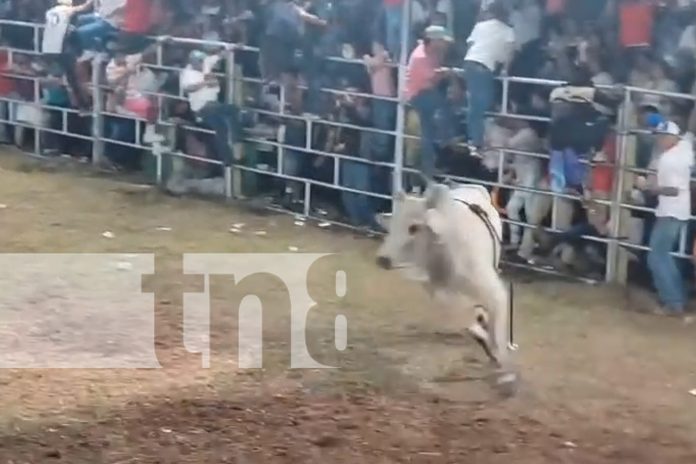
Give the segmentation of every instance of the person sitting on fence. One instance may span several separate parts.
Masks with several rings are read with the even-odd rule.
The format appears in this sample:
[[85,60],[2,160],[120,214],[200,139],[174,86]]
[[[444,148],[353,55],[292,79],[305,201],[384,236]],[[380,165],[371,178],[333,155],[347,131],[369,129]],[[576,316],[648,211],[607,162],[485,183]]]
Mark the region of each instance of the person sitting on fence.
[[217,78],[212,72],[215,67],[227,50],[225,47],[220,53],[213,55],[207,55],[203,52],[198,50],[192,51],[189,56],[189,63],[180,75],[180,87],[184,94],[188,96],[191,109],[195,116],[197,121],[207,128],[215,131],[214,138],[214,153],[227,165],[231,165],[233,161],[233,155],[230,143],[230,136],[237,141],[239,135],[238,110],[234,105],[219,103],[220,86]]
[[83,50],[94,50],[100,52],[107,52],[107,42],[115,39],[119,33],[119,28],[122,24],[127,0],[103,0],[98,4],[98,8],[94,13],[82,15],[76,18],[78,27],[75,31],[80,46]]
[[435,172],[437,148],[437,128],[435,122],[435,116],[438,111],[444,112],[442,121],[448,125],[454,118],[451,114],[451,109],[447,102],[445,94],[441,90],[439,85],[444,77],[448,76],[448,71],[441,68],[441,64],[447,47],[452,40],[450,34],[441,26],[431,26],[426,29],[423,40],[412,52],[408,62],[406,93],[405,97],[418,114],[421,131],[420,171],[427,176],[432,176]]
[[45,25],[42,46],[42,53],[49,62],[54,63],[61,68],[66,77],[79,109],[83,111],[88,111],[88,99],[78,79],[75,68],[75,55],[79,48],[75,43],[75,36],[71,30],[71,22],[74,16],[91,8],[94,0],[89,0],[78,6],[73,6],[73,0],[57,0],[56,5],[48,10],[45,15]]
[[468,94],[468,120],[467,124],[469,144],[474,156],[483,148],[484,136],[484,125],[486,114],[493,106],[495,95],[494,77],[500,70],[506,70],[510,62],[516,45],[514,30],[508,23],[508,9],[500,2],[495,2],[487,10],[491,18],[477,23],[467,40],[468,49],[464,61],[464,65]]

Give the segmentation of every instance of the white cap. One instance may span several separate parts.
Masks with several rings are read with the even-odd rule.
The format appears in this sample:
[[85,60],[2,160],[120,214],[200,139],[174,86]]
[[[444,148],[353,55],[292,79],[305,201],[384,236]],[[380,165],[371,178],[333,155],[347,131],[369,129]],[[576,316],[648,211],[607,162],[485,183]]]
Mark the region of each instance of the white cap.
[[657,125],[653,131],[655,134],[666,135],[672,135],[677,136],[681,135],[681,131],[678,125],[671,121],[663,121]]

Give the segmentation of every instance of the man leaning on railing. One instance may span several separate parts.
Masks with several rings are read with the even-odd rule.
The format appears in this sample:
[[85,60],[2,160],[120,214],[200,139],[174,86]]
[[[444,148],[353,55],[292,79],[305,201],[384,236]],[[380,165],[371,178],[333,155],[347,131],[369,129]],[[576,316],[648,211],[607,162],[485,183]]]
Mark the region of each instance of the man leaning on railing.
[[238,120],[238,110],[234,105],[219,103],[220,86],[217,77],[211,72],[228,49],[224,48],[220,53],[213,55],[206,55],[203,51],[195,50],[190,53],[188,66],[180,73],[180,87],[189,100],[190,107],[195,116],[197,121],[215,132],[214,138],[216,154],[226,165],[231,165],[233,161],[233,154],[229,141],[230,136],[237,136],[239,127]]

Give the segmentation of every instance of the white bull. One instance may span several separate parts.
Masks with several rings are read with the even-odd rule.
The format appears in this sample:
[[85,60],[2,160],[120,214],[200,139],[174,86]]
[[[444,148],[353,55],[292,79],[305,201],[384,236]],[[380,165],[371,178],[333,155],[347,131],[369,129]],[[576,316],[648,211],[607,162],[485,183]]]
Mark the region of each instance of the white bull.
[[395,195],[392,215],[379,215],[378,220],[388,233],[377,254],[377,264],[386,269],[413,267],[426,275],[426,287],[432,296],[441,295],[465,295],[471,297],[484,311],[468,329],[501,370],[498,384],[509,384],[515,381],[515,377],[509,369],[507,289],[498,272],[498,265],[501,250],[499,239],[502,233],[502,222],[487,190],[478,185],[460,185],[453,188],[440,184],[430,184],[423,196],[406,195],[403,191]]

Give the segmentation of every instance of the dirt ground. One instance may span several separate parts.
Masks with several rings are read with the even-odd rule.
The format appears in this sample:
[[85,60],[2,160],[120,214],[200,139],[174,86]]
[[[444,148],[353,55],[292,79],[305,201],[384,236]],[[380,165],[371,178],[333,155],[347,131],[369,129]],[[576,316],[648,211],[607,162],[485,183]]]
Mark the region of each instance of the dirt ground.
[[[8,152],[0,155],[0,247],[6,253],[156,253],[156,275],[143,285],[154,291],[157,317],[156,352],[162,369],[0,369],[0,463],[377,463],[494,463],[664,464],[696,462],[696,397],[688,393],[696,387],[696,327],[630,310],[646,297],[607,288],[529,278],[516,282],[516,365],[523,379],[517,396],[503,401],[490,387],[482,354],[466,337],[456,335],[465,325],[461,315],[434,308],[420,288],[373,265],[376,242],[339,230],[294,225],[292,216],[254,214],[240,207],[196,199],[175,198],[75,168],[51,167]],[[181,345],[182,290],[198,284],[182,277],[182,253],[287,253],[290,246],[302,252],[335,253],[310,271],[310,291],[319,304],[308,320],[308,346],[315,359],[340,369],[288,369],[288,312],[284,294],[273,279],[254,278],[236,290],[232,281],[211,281],[211,307],[236,304],[247,291],[261,295],[264,311],[264,369],[238,369],[228,328],[236,323],[231,315],[212,328],[213,350],[210,368],[202,369],[200,356],[186,352]],[[19,282],[15,287],[32,286],[25,306],[27,314],[52,309],[40,282]],[[333,317],[344,313],[348,322],[348,347],[342,353],[333,347]],[[337,297],[331,278],[339,268],[349,277],[346,297]],[[246,223],[239,233],[228,232],[234,223]]]

